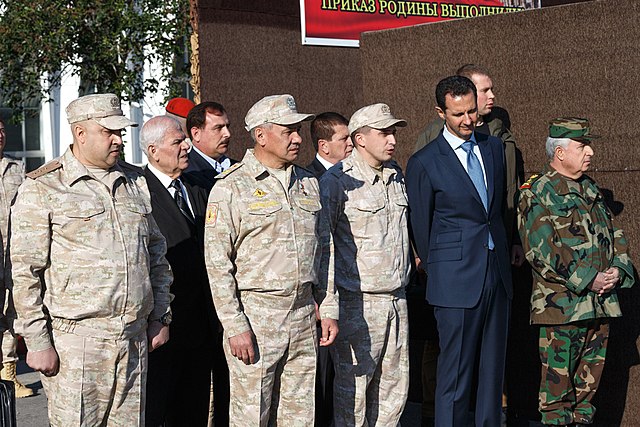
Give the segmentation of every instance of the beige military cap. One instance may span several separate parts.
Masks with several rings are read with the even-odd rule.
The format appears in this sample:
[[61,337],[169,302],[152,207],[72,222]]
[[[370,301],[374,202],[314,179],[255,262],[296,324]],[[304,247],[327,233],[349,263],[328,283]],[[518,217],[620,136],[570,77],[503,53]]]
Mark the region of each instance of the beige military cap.
[[351,117],[349,122],[348,129],[350,134],[359,129],[366,126],[376,129],[385,129],[393,125],[403,127],[407,125],[406,120],[397,119],[392,115],[389,106],[383,103],[378,103],[363,107],[356,111]]
[[123,129],[129,126],[138,126],[138,124],[129,120],[122,112],[119,98],[114,94],[93,94],[81,97],[73,101],[67,106],[66,111],[68,123],[70,124],[91,119],[95,121],[105,128],[112,130],[118,130]]
[[312,120],[315,116],[311,114],[298,113],[293,96],[285,94],[283,95],[275,95],[264,97],[253,105],[249,110],[245,117],[245,129],[249,131],[257,126],[261,124],[270,123],[286,126],[299,123],[305,121]]

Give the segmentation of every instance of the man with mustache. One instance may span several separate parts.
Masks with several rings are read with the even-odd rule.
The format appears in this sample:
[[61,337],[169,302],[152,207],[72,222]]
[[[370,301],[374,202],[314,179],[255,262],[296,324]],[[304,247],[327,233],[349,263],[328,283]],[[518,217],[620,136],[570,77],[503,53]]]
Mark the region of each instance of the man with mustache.
[[409,382],[408,333],[408,318],[405,288],[409,281],[410,268],[410,248],[408,228],[408,206],[403,174],[398,164],[392,160],[396,145],[396,128],[406,126],[407,122],[394,117],[387,104],[379,103],[361,108],[352,115],[348,128],[355,148],[349,157],[329,169],[321,179],[322,220],[328,225],[323,227],[321,278],[328,288],[335,288],[340,294],[340,332],[332,349],[335,370],[334,389],[334,425],[339,426],[398,426],[407,399]]
[[184,171],[185,175],[191,175],[209,189],[214,185],[216,175],[226,170],[237,161],[226,157],[231,136],[229,119],[223,106],[216,102],[207,101],[197,105],[190,110],[187,116],[186,125],[193,147],[189,154],[189,167]]
[[204,230],[204,218],[208,194],[207,190],[198,186],[182,175],[188,164],[188,151],[189,147],[179,121],[169,116],[157,116],[145,123],[140,132],[140,144],[148,159],[148,164],[143,170],[150,191],[153,216],[167,242],[167,257],[175,278],[170,290],[175,297],[172,304],[171,341],[149,355],[149,371],[147,385],[146,425],[150,427],[190,425],[195,426],[207,426],[211,379],[213,369],[216,425],[225,425],[228,421],[228,374],[222,351],[221,333],[211,296],[203,252]]
[[317,272],[320,254],[318,245],[320,200],[317,180],[310,172],[293,164],[297,158],[302,140],[299,134],[302,122],[311,120],[314,115],[298,113],[294,98],[290,95],[275,95],[265,97],[252,106],[245,117],[246,129],[255,143],[254,149],[248,149],[242,161],[219,175],[210,193],[205,220],[205,254],[211,289],[218,316],[224,328],[224,345],[229,367],[231,388],[230,426],[313,425],[317,340],[314,302],[319,305],[322,333],[318,344],[325,347],[333,342],[338,331],[338,310],[335,292],[320,285]]
[[543,425],[582,426],[593,424],[595,408],[591,402],[597,390],[604,367],[609,333],[609,319],[622,316],[616,289],[630,287],[635,283],[634,269],[627,251],[627,241],[622,230],[615,225],[613,217],[595,181],[584,173],[589,169],[594,151],[591,144],[595,136],[591,134],[588,119],[570,118],[556,118],[549,123],[549,136],[546,143],[546,152],[549,162],[541,174],[532,176],[521,188],[518,209],[518,224],[527,259],[532,266],[533,290],[531,297],[531,323],[537,326],[539,331],[539,348],[542,367],[539,395],[539,406]]
[[27,363],[40,374],[48,398],[49,422],[52,426],[87,425],[143,425],[148,353],[168,342],[171,296],[169,289],[173,278],[166,257],[166,242],[153,218],[148,188],[141,170],[120,160],[122,144],[121,130],[135,124],[123,115],[118,97],[112,94],[92,94],[73,100],[65,110],[74,141],[64,155],[27,174],[12,208],[10,246],[16,310],[20,321],[16,331],[24,337],[28,348]]

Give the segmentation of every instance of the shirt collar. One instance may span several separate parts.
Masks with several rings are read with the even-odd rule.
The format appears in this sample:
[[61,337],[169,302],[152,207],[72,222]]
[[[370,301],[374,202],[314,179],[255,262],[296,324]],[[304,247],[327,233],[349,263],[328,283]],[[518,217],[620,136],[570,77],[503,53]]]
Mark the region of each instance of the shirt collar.
[[147,166],[147,167],[151,173],[152,172],[160,182],[166,189],[169,189],[173,180],[173,179],[153,166],[150,162]]
[[[77,181],[85,177],[92,179],[96,179],[80,161],[75,156],[72,151],[72,146],[71,144],[60,159],[63,166],[63,173],[64,179],[68,185],[72,185]],[[120,176],[114,180],[114,184],[121,177],[125,177],[117,162],[113,169]]]
[[334,164],[328,161],[319,155],[319,153],[316,154],[316,159],[323,165],[326,170],[330,169]]
[[[450,132],[445,123],[443,131],[443,136],[448,143],[454,151],[460,147],[467,140],[465,140]],[[475,136],[475,131],[468,140],[473,141],[471,142],[476,143]]]
[[230,159],[223,155],[217,160],[212,158],[205,154],[201,151],[193,144],[193,150],[197,153],[214,168],[217,172],[222,172],[222,170],[228,168],[228,164],[225,168],[225,163],[230,163]]

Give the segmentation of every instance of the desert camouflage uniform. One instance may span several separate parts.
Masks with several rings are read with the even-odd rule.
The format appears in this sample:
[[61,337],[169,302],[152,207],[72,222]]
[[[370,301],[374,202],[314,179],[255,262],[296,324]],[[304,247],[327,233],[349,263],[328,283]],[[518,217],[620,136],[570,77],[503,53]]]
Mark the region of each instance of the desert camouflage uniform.
[[11,254],[18,333],[22,334],[30,351],[40,351],[55,347],[60,359],[60,370],[56,376],[42,379],[49,402],[49,421],[53,426],[96,425],[132,426],[144,424],[144,413],[147,352],[146,321],[158,319],[169,310],[171,273],[165,257],[166,243],[152,217],[149,195],[143,175],[137,168],[120,162],[116,167],[117,177],[112,189],[93,177],[73,154],[70,148],[64,155],[33,172],[21,187],[11,214]]
[[[12,158],[5,155],[0,161],[0,230],[2,234],[2,246],[6,257],[8,256],[7,247],[9,224],[10,207],[17,193],[19,185],[24,181],[25,168],[23,161]],[[13,328],[13,321],[15,318],[15,311],[12,294],[11,275],[10,263],[6,260],[4,274],[6,292],[4,310],[7,328],[2,340],[2,347],[3,363],[17,362],[18,358],[16,351],[17,342]]]
[[[258,160],[250,149],[242,160],[220,175],[210,194],[205,223],[205,255],[212,293],[217,313],[225,331],[225,350],[230,372],[230,422],[232,426],[259,425],[305,426],[313,424],[317,341],[314,299],[320,304],[320,317],[337,319],[338,311],[336,293],[318,286],[319,247],[317,238],[318,234],[320,205],[317,181],[310,172],[292,165],[288,191]],[[257,361],[250,366],[231,355],[227,339],[250,330],[255,334]]]
[[381,176],[369,166],[356,148],[350,156],[326,172],[321,179],[322,220],[330,225],[323,227],[321,282],[327,281],[329,288],[336,287],[340,295],[340,332],[332,349],[335,368],[334,406],[336,426],[397,426],[408,396],[409,374],[408,347],[408,319],[405,291],[410,271],[409,239],[407,223],[408,205],[403,175],[399,166],[393,161],[383,164]]
[[540,409],[544,424],[563,425],[575,422],[591,424],[595,410],[590,401],[596,391],[604,364],[609,330],[607,319],[621,316],[616,289],[600,297],[588,288],[599,272],[603,272],[610,267],[618,267],[620,274],[619,287],[630,287],[634,284],[633,267],[627,252],[627,243],[622,231],[614,226],[612,217],[595,182],[585,175],[576,180],[564,177],[548,165],[541,176],[535,176],[521,187],[518,222],[526,256],[533,269],[533,290],[531,300],[531,322],[540,326],[540,353],[543,366],[540,394]]

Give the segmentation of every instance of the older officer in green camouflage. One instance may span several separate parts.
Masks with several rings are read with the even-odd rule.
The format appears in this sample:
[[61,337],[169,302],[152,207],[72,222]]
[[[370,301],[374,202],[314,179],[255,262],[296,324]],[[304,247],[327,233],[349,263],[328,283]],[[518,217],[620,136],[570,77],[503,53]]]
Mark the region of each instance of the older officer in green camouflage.
[[351,156],[329,169],[321,179],[322,220],[330,225],[323,228],[322,245],[323,251],[321,277],[329,288],[337,287],[340,297],[340,321],[341,331],[332,350],[335,369],[334,392],[334,425],[339,426],[397,426],[408,396],[409,376],[408,337],[408,318],[405,291],[411,267],[408,228],[408,204],[402,170],[394,160],[396,127],[406,127],[406,121],[395,118],[386,104],[378,103],[361,108],[352,115],[348,127],[354,146]]
[[605,204],[601,192],[593,180],[583,173],[588,170],[593,153],[589,123],[585,118],[560,118],[551,121],[546,146],[549,163],[541,175],[535,175],[521,187],[518,211],[519,232],[523,242],[527,259],[533,269],[533,290],[531,300],[531,323],[539,326],[539,342],[542,371],[539,400],[542,423],[549,425],[583,425],[593,423],[595,409],[591,401],[597,389],[604,365],[609,331],[608,318],[621,316],[616,288],[633,286],[634,282],[633,266],[627,252],[627,242],[622,231],[614,225],[612,214]]
[[210,195],[205,221],[205,256],[214,303],[225,334],[224,346],[230,373],[230,426],[311,426],[314,421],[314,398],[317,338],[314,299],[319,305],[322,329],[321,346],[332,344],[337,333],[338,306],[335,291],[319,286],[318,275],[320,253],[318,245],[320,200],[317,180],[312,173],[292,164],[297,158],[301,141],[299,133],[302,122],[312,119],[313,115],[298,113],[294,99],[291,95],[266,96],[252,106],[245,118],[246,127],[255,143],[254,149],[247,150],[243,160],[219,175]]
[[119,99],[114,94],[95,94],[79,98],[70,103],[66,110],[74,141],[64,155],[27,174],[28,178],[20,188],[11,213],[11,232],[10,241],[15,303],[17,314],[16,332],[24,336],[28,349],[27,364],[43,374],[42,381],[48,399],[49,421],[52,426],[89,426],[106,425],[131,426],[144,425],[145,389],[148,353],[168,340],[172,275],[165,257],[166,243],[151,215],[150,195],[142,171],[119,160],[122,146],[121,129],[134,124],[123,116]]

